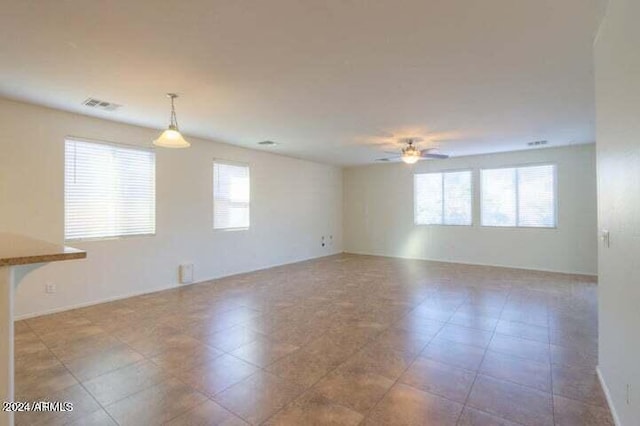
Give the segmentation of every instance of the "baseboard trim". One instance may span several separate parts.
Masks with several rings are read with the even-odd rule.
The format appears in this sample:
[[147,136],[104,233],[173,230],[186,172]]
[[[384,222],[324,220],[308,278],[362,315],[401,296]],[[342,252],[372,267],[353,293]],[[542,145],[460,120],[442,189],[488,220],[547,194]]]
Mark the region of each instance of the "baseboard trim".
[[[15,316],[13,321],[18,321],[67,311],[101,304],[115,301],[137,296],[154,293],[179,287],[175,284],[164,286],[141,291],[139,292],[133,292],[97,300],[70,305],[58,308],[49,309],[44,311],[29,313]],[[188,285],[197,284],[195,283],[185,284]],[[185,286],[183,283],[179,286]]]
[[236,276],[244,274],[267,270],[278,267],[329,257],[341,254],[341,250],[332,253],[319,256],[313,256],[299,259],[289,262],[278,263],[260,268],[239,272],[211,277],[196,282],[185,284],[175,283],[141,291],[128,293],[102,299],[70,305],[38,312],[35,312],[14,316],[14,321],[18,321],[67,311],[101,304],[129,298],[168,290],[172,289],[205,283],[209,281]]
[[601,371],[600,366],[597,366],[596,369],[597,376],[601,386],[605,395],[606,400],[612,415],[615,426],[623,426],[615,409],[611,395],[608,387],[604,379],[603,375]]
[[529,271],[546,272],[570,275],[575,275],[582,276],[597,280],[598,276],[597,274],[581,272],[560,270],[537,268],[526,267],[510,265],[482,263],[448,259],[421,258],[404,256],[395,256],[375,253],[358,251],[351,251],[345,250],[344,253],[347,254],[361,255],[392,258],[398,259],[417,260],[455,264],[479,266],[496,267],[500,268],[522,270]]

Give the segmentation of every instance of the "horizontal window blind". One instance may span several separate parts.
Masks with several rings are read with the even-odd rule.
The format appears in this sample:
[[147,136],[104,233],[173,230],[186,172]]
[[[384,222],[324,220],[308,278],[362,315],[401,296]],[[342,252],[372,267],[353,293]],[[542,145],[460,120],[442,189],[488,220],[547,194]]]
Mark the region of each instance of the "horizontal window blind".
[[427,174],[414,174],[414,205],[415,213],[414,220],[416,224],[442,224],[443,220],[442,208],[443,204],[443,181],[441,173],[431,173]]
[[504,169],[481,170],[481,213],[483,226],[517,226],[516,195],[516,168],[503,168]]
[[525,227],[556,227],[555,173],[555,166],[551,165],[518,168],[518,225]]
[[248,166],[218,162],[214,162],[213,171],[214,229],[229,229],[248,228],[250,224],[250,172]]
[[544,227],[556,227],[556,169],[555,165],[543,165],[513,168],[481,170],[481,213],[483,226]]
[[116,145],[75,140],[66,140],[65,145],[65,240],[105,238],[138,235],[155,234],[155,155],[153,151]]
[[472,181],[471,170],[454,172],[414,174],[414,220],[416,224],[457,225],[472,225]]
[[460,172],[454,172],[444,173],[444,204],[443,208],[444,224],[449,225],[472,225],[472,180],[471,171],[462,171]]

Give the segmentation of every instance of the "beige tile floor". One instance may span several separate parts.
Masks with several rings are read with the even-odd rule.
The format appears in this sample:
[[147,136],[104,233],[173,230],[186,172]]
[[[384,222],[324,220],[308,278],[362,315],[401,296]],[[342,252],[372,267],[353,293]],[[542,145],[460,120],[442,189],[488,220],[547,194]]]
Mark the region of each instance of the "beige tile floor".
[[596,285],[589,277],[354,255],[338,255],[27,320],[16,323],[16,399],[73,401],[73,413],[18,414],[16,424],[141,425],[240,425],[251,424],[290,425],[613,425],[595,374],[597,338]]

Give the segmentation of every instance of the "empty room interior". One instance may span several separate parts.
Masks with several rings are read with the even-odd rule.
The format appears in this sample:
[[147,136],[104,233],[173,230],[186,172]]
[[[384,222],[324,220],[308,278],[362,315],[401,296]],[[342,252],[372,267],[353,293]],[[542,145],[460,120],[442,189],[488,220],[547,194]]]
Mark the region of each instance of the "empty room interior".
[[0,11],[0,413],[0,425],[215,425],[640,426],[640,2],[636,0],[361,0],[179,1],[4,0]]

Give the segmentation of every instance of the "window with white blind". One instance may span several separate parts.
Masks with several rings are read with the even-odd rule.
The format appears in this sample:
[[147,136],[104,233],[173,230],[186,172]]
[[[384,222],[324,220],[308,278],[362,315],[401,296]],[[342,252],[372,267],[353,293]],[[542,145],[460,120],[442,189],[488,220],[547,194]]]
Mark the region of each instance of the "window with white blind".
[[481,213],[483,226],[510,227],[535,227],[552,228],[556,226],[556,165],[540,165],[534,166],[481,170]]
[[65,140],[65,240],[93,239],[155,234],[155,153],[150,150],[105,143],[100,143],[77,140]]
[[214,162],[213,169],[213,191],[214,229],[222,230],[227,229],[244,229],[249,228],[250,222],[250,171],[247,165],[219,162]]
[[453,225],[472,225],[472,175],[471,171],[457,171],[453,172],[414,174],[414,220],[416,224]]

